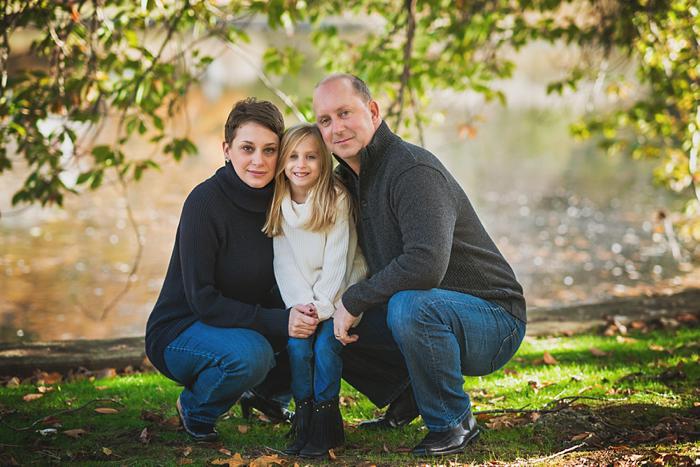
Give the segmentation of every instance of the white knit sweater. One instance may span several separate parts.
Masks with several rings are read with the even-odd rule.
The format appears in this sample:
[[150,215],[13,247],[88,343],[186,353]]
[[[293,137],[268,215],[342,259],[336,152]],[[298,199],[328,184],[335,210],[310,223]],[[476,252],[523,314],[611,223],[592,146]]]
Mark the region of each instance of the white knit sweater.
[[304,204],[295,203],[288,194],[281,204],[282,216],[282,234],[273,237],[274,259],[274,271],[281,295],[287,307],[312,303],[316,306],[320,321],[332,317],[344,291],[351,285],[366,277],[367,267],[357,242],[357,236],[354,223],[350,220],[348,202],[344,195],[339,196],[336,205],[336,221],[334,226],[326,232],[314,232],[303,229],[311,214],[311,203],[309,198]]

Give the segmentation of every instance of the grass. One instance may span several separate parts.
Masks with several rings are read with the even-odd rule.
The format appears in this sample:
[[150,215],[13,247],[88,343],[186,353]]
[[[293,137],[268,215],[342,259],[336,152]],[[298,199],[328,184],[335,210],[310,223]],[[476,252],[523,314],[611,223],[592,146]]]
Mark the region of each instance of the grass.
[[[343,386],[343,413],[347,428],[347,446],[336,453],[336,460],[324,459],[317,464],[373,465],[468,464],[529,462],[536,464],[603,464],[629,457],[633,463],[645,461],[680,465],[700,458],[700,364],[700,327],[653,331],[625,336],[578,335],[567,337],[527,338],[515,358],[506,367],[487,377],[465,378],[465,389],[469,392],[483,429],[480,440],[463,454],[445,459],[418,459],[406,452],[426,434],[419,419],[403,429],[386,432],[364,432],[353,427],[359,421],[373,416],[378,412],[366,399],[348,386]],[[269,457],[285,445],[288,426],[241,418],[240,408],[236,405],[218,425],[222,441],[215,443],[192,443],[178,427],[174,402],[179,392],[178,386],[160,375],[149,373],[98,379],[82,379],[53,382],[45,380],[0,388],[0,465],[42,465],[58,463],[132,465],[199,465],[222,459],[235,466],[232,455],[238,453],[248,462],[257,458],[260,466],[271,461]],[[25,402],[26,394],[39,394],[44,391],[40,398]],[[294,464],[295,460],[281,459],[277,462]],[[107,409],[110,413],[98,413],[95,409]],[[517,413],[497,411],[523,409]],[[565,455],[562,450],[577,447]]]

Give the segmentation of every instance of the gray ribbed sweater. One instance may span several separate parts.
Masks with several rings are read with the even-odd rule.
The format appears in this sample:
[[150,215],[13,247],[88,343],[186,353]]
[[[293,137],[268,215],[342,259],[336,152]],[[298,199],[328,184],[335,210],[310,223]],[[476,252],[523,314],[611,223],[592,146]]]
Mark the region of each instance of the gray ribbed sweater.
[[398,291],[438,288],[462,292],[497,303],[520,320],[526,321],[526,308],[522,290],[513,271],[485,230],[464,191],[437,158],[427,150],[403,141],[383,121],[370,142],[360,153],[361,171],[358,177],[342,159],[337,171],[358,205],[358,236],[371,276],[349,288],[342,297],[343,303],[351,314],[358,315],[378,305],[384,305]]

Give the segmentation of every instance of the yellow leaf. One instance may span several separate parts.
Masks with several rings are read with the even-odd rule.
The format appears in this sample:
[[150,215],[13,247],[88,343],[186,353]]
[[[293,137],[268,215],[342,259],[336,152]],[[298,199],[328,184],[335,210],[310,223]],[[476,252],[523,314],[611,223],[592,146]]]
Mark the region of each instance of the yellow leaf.
[[218,451],[218,452],[227,456],[232,456],[232,452],[229,450],[225,448],[220,448]]
[[589,432],[584,432],[573,436],[570,440],[573,441],[578,441],[586,439],[590,437],[593,433]]
[[94,409],[95,412],[102,414],[115,414],[119,412],[117,409],[104,407],[102,407]]
[[242,467],[249,464],[244,460],[238,452],[233,457],[216,459],[210,463],[217,465],[226,465],[230,467]]
[[112,450],[106,447],[104,447],[103,446],[102,451],[105,455],[110,456],[112,454]]
[[6,383],[6,387],[10,388],[14,388],[19,387],[21,381],[20,380],[18,377],[13,377]]
[[268,455],[264,456],[261,456],[253,460],[249,463],[249,467],[262,467],[277,466],[281,466],[288,462],[286,459],[283,459],[276,455]]

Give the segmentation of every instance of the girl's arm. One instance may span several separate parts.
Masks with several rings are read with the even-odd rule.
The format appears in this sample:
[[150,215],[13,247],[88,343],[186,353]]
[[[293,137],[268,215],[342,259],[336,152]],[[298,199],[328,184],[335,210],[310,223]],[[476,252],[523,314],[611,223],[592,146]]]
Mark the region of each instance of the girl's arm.
[[349,216],[349,207],[347,198],[342,195],[338,197],[336,205],[336,222],[328,232],[323,257],[323,265],[321,273],[313,288],[314,299],[312,303],[316,306],[319,320],[324,320],[330,318],[335,310],[334,302],[342,284],[346,273],[350,231]]
[[283,235],[278,235],[273,238],[274,259],[273,262],[274,272],[280,293],[285,304],[288,308],[300,304],[310,304],[314,299],[314,294],[311,286],[303,277],[294,259],[294,254],[288,239]]

